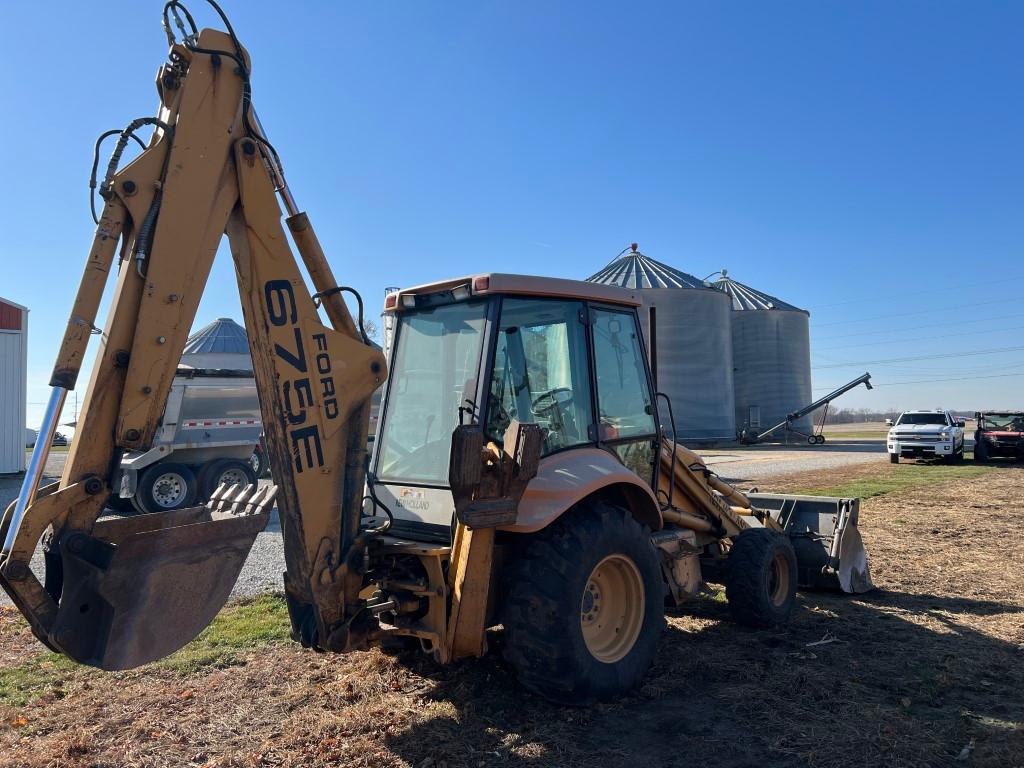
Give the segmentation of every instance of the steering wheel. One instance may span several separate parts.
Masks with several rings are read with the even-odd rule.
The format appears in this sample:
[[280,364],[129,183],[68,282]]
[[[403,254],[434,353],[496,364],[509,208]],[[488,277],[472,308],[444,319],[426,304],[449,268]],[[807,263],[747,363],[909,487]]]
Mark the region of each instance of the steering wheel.
[[[573,398],[573,390],[568,387],[556,387],[541,393],[532,400],[532,405],[535,410],[547,410],[552,406],[550,405],[544,408],[539,408],[539,404],[545,399],[550,399],[553,405],[563,405],[569,403]],[[565,394],[569,396],[562,398],[556,396],[560,394]]]

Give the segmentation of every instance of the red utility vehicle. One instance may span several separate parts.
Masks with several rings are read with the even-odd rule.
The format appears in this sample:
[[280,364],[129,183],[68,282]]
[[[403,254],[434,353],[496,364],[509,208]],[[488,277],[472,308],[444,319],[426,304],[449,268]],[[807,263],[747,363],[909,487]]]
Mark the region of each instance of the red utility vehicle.
[[977,424],[974,455],[976,461],[983,462],[993,458],[1004,457],[1024,459],[1024,411],[987,411],[976,413]]

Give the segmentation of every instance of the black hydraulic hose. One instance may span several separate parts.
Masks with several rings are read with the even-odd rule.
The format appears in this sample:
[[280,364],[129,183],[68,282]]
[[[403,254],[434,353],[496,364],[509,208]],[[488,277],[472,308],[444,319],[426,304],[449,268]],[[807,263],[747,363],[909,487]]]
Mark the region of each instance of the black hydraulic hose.
[[94,147],[94,158],[90,180],[90,203],[94,222],[98,224],[98,217],[96,211],[94,193],[97,185],[96,178],[100,146],[105,139],[116,134],[120,135],[107,167],[103,180],[99,185],[99,195],[107,200],[111,192],[111,184],[129,140],[135,140],[144,151],[147,146],[135,133],[138,129],[147,125],[154,125],[169,133],[173,130],[163,121],[154,117],[145,117],[134,120],[123,129],[107,131],[99,137]]
[[135,119],[123,130],[110,159],[103,182],[100,186],[100,194],[105,197],[109,192],[109,186],[120,162],[121,157],[129,140],[133,137],[136,130],[147,125],[155,125],[169,133],[171,129],[164,121],[154,117],[145,117]]
[[[227,15],[215,0],[205,0],[219,16],[222,21],[235,49],[234,53],[229,51],[199,47],[194,40],[187,38],[182,42],[190,51],[207,55],[225,56],[234,61],[237,66],[237,74],[243,79],[242,110],[242,120],[246,135],[265,146],[272,156],[275,164],[283,176],[283,168],[279,154],[266,137],[251,124],[251,109],[252,95],[249,69],[245,64],[243,48]],[[167,20],[167,11],[179,9],[186,15],[193,30],[193,38],[198,36],[195,23],[185,7],[179,0],[170,0],[164,7],[164,27],[168,34],[169,42],[173,45],[175,41]]]
[[158,190],[155,194],[150,206],[144,218],[137,234],[134,252],[134,258],[136,262],[136,269],[140,277],[146,278],[141,267],[148,257],[155,229],[156,222],[162,201],[162,191]]
[[382,525],[375,528],[366,530],[365,533],[373,535],[377,535],[385,533],[392,527],[395,518],[391,510],[379,500],[375,492],[376,476],[366,467],[366,479],[368,494],[365,498],[369,498],[374,508],[382,509],[388,519]]
[[360,334],[364,343],[369,346],[372,343],[364,329],[364,306],[362,298],[358,291],[351,287],[347,286],[336,286],[334,287],[314,294],[312,297],[318,308],[323,299],[335,294],[346,292],[351,293],[355,298],[358,308],[357,323]]
[[[94,147],[94,156],[89,184],[90,192],[90,206],[94,223],[100,223],[96,209],[95,198],[95,192],[97,185],[96,179],[99,161],[99,153],[102,143],[108,138],[113,135],[125,133],[122,129],[113,129],[102,133],[97,140]],[[139,137],[132,133],[131,138],[135,140],[144,151],[147,146]]]
[[163,11],[163,27],[167,36],[169,45],[174,45],[176,41],[173,32],[170,27],[168,16],[169,11],[173,14],[176,25],[184,37],[187,37],[183,22],[178,14],[179,9],[184,14],[191,28],[191,35],[195,37],[198,33],[198,28],[193,18],[186,7],[177,0],[169,0],[165,5]]

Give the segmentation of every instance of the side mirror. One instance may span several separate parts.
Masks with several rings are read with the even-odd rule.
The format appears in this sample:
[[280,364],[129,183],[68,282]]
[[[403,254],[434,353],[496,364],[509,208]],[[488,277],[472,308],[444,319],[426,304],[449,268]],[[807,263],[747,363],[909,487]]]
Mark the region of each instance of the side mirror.
[[962,419],[957,421],[957,426],[961,428],[965,428],[966,426],[966,421]]
[[886,418],[885,421],[886,426],[890,426],[889,427],[893,426],[893,419],[889,418]]

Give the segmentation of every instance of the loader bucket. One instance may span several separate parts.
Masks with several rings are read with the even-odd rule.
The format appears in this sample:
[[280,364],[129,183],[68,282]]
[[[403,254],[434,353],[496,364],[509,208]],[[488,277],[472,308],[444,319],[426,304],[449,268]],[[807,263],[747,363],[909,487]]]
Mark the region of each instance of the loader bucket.
[[773,519],[780,523],[793,544],[798,561],[798,585],[803,588],[836,589],[849,593],[863,593],[875,588],[870,577],[869,561],[858,529],[859,499],[827,497],[750,494],[749,498],[753,506],[769,511]]
[[166,656],[190,642],[211,622],[228,598],[257,534],[265,528],[269,515],[266,505],[243,508],[241,514],[220,504],[126,518],[100,519],[90,536],[75,532],[59,541],[59,563],[53,563],[62,570],[62,590],[57,614],[49,639],[53,646],[78,662],[111,671],[129,669]]

